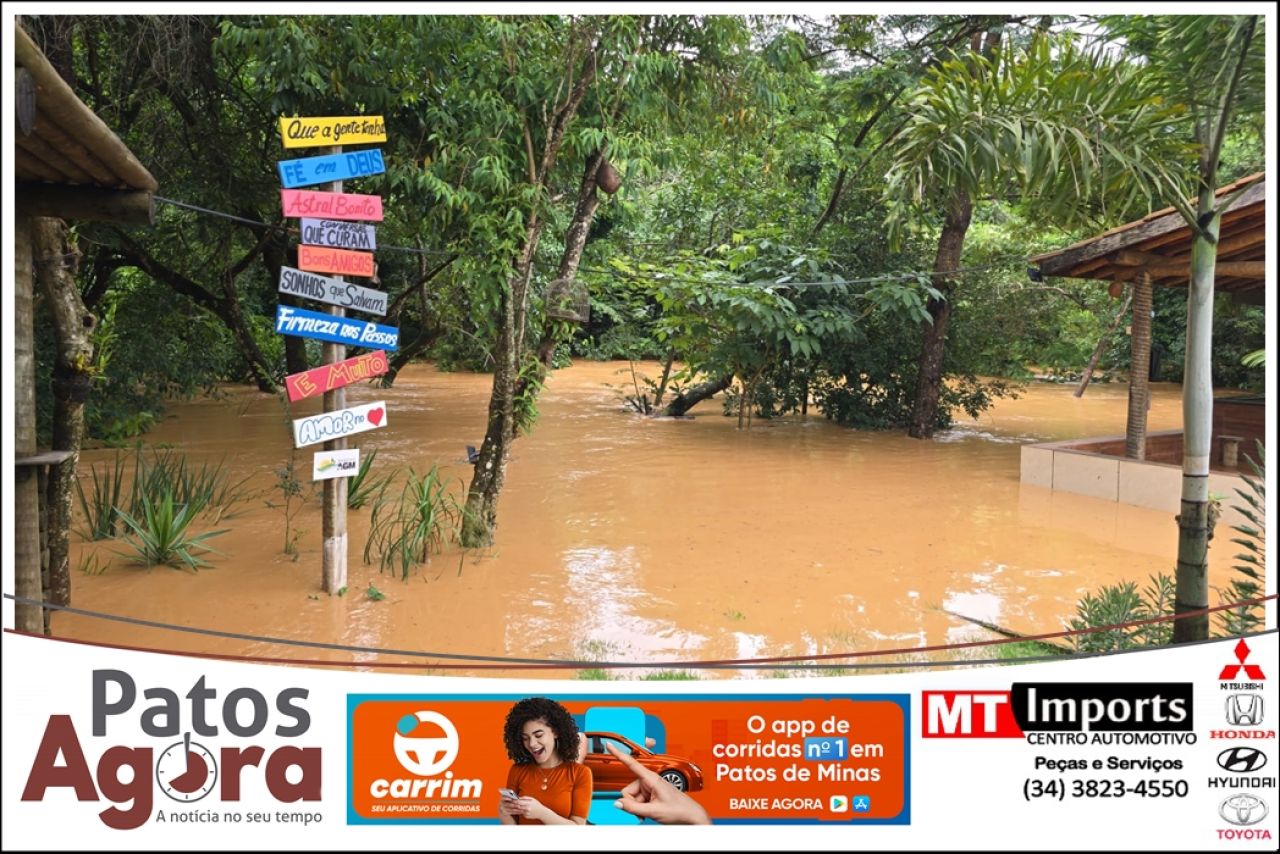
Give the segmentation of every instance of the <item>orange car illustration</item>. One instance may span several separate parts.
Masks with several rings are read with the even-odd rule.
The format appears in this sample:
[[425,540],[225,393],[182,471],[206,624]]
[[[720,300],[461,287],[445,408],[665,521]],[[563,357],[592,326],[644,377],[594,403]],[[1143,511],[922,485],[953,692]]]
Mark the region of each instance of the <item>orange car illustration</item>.
[[699,767],[686,757],[655,753],[618,734],[606,732],[585,732],[588,752],[583,761],[592,772],[595,791],[619,791],[635,779],[635,775],[605,749],[605,744],[611,742],[619,752],[630,755],[646,768],[653,771],[680,791],[687,792],[700,791],[703,787],[703,776]]

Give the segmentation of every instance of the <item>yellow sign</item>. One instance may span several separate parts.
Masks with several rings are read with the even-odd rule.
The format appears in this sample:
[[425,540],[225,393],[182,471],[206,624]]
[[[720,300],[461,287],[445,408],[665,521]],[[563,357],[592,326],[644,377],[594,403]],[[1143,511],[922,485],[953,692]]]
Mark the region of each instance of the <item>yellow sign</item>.
[[282,117],[279,121],[284,148],[296,148],[386,142],[385,122],[382,116],[364,117],[314,117],[294,118]]

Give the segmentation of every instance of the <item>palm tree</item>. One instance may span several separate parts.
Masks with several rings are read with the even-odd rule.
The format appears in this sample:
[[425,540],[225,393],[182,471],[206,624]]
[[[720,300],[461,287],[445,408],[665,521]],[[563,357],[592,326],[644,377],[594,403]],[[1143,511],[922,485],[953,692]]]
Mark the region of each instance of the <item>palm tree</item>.
[[975,201],[990,195],[1015,194],[1063,225],[1105,213],[1106,209],[1125,211],[1146,200],[1152,182],[1130,180],[1134,170],[1145,170],[1153,153],[1161,162],[1183,152],[1168,128],[1177,117],[1151,92],[1138,67],[1099,48],[1083,49],[1074,39],[1037,34],[1025,49],[996,48],[987,55],[971,52],[932,69],[908,103],[913,115],[897,140],[884,191],[890,209],[890,236],[898,240],[904,227],[940,210],[944,218],[934,263],[934,286],[938,293],[927,304],[932,323],[925,326],[915,402],[908,433],[915,438],[927,438],[934,432],[942,383],[945,342],[958,271]]

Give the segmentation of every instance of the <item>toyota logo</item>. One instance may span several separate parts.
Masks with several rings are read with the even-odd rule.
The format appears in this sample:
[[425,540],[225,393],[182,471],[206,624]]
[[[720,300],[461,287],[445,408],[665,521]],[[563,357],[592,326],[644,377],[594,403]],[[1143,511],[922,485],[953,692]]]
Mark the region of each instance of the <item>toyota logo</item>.
[[1256,824],[1264,819],[1268,813],[1268,808],[1266,802],[1256,796],[1246,793],[1237,793],[1221,802],[1219,809],[1220,816],[1229,823],[1240,826],[1247,826]]
[[1216,759],[1220,767],[1230,773],[1243,774],[1255,772],[1265,766],[1267,762],[1267,757],[1262,751],[1251,747],[1235,747],[1222,751]]

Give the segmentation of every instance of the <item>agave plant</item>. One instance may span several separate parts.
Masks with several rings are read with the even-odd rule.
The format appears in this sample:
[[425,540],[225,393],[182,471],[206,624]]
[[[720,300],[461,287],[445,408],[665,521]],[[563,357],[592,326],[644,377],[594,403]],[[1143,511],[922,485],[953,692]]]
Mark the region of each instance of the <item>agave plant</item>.
[[118,514],[133,535],[126,533],[125,542],[136,552],[135,562],[148,566],[163,564],[181,569],[187,568],[193,571],[209,566],[195,552],[217,552],[203,543],[208,539],[227,532],[225,529],[190,535],[188,530],[198,511],[194,506],[175,504],[172,494],[164,492],[157,502],[144,493],[140,498],[140,520],[118,508]]

